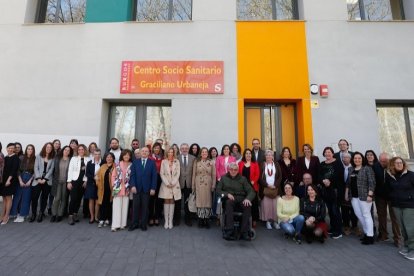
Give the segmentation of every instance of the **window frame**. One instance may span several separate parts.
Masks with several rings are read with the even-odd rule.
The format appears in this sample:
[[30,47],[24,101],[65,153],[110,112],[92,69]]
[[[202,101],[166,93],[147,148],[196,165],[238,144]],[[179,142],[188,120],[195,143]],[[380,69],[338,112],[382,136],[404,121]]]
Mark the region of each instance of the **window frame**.
[[[47,24],[81,24],[85,23],[85,21],[67,22],[60,22],[56,20],[56,18],[58,18],[55,13],[55,21],[53,22],[46,22],[47,10],[49,2],[49,0],[38,0],[37,5],[37,7],[35,19],[35,23],[42,24],[46,23]],[[64,0],[58,0],[60,4]],[[85,16],[86,14],[86,5],[85,7]],[[85,0],[85,5],[87,1],[88,0]],[[57,14],[59,14],[58,10],[57,9]]]
[[[359,11],[361,18],[360,20],[352,19],[349,20],[352,21],[363,21],[376,22],[376,21],[380,22],[406,20],[404,10],[404,1],[402,0],[398,0],[399,2],[401,17],[401,19],[396,19],[392,18],[391,20],[370,20],[366,18],[365,8],[365,4],[364,1],[366,0],[357,0],[358,2]],[[393,15],[391,11],[391,15],[393,18]],[[388,1],[393,1],[391,0],[390,0]]]
[[292,6],[292,11],[293,15],[292,19],[278,19],[277,16],[277,5],[276,5],[278,0],[269,0],[271,5],[272,13],[272,18],[270,19],[242,19],[238,17],[238,9],[239,1],[237,0],[236,6],[237,12],[236,10],[237,20],[240,21],[295,21],[300,20],[299,15],[299,5],[298,0],[291,0]]
[[[411,128],[409,112],[408,108],[414,108],[414,102],[385,102],[377,101],[376,104],[376,111],[378,114],[378,109],[381,108],[402,108],[403,110],[404,122],[407,140],[408,152],[409,158],[406,160],[413,161],[414,161],[414,143],[413,139],[414,129]],[[378,121],[378,117],[377,115],[377,119]]]
[[132,17],[132,21],[135,22],[145,22],[143,23],[150,22],[189,22],[193,21],[193,0],[189,0],[191,3],[191,11],[190,18],[187,20],[174,20],[173,17],[173,5],[175,0],[165,0],[169,2],[168,5],[169,9],[168,10],[168,19],[164,20],[150,21],[146,21],[138,20],[138,1],[140,0],[134,0],[133,2]]
[[[168,107],[172,109],[172,105],[171,101],[153,102],[141,101],[139,102],[128,103],[126,102],[113,102],[109,103],[109,109],[107,121],[106,145],[109,145],[109,140],[113,137],[111,132],[113,121],[113,115],[114,107],[120,106],[123,107],[135,107],[135,126],[134,137],[140,141],[140,147],[144,146],[146,139],[146,131],[147,109],[149,107]],[[125,145],[128,147],[131,145]]]

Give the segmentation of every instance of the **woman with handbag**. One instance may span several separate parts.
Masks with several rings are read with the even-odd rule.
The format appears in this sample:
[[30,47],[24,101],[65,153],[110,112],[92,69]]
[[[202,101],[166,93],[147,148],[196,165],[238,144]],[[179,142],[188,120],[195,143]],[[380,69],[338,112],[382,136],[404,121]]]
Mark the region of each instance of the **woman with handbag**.
[[266,221],[266,228],[271,231],[272,227],[272,223],[276,229],[280,229],[280,228],[277,222],[277,197],[279,194],[279,190],[281,182],[282,177],[281,170],[279,164],[274,162],[274,152],[271,150],[265,150],[265,162],[262,167],[261,178],[261,185],[263,189],[263,197],[261,201],[260,219],[263,221]]
[[113,232],[125,229],[127,224],[127,220],[129,200],[129,183],[131,171],[132,159],[133,154],[131,150],[126,149],[121,152],[120,158],[120,162],[117,164],[112,172],[112,193],[113,199],[112,220],[112,224],[111,231]]
[[[29,144],[26,148],[19,169],[19,185],[16,186],[16,192],[14,196],[11,211],[9,215],[18,217],[13,222],[24,222],[25,217],[29,215],[31,196],[31,190],[30,186],[34,178],[34,173],[35,153],[35,149],[33,145]],[[18,209],[20,210],[18,215]]]
[[175,201],[182,199],[181,198],[181,192],[179,180],[180,172],[180,162],[176,157],[176,153],[173,146],[166,151],[166,159],[162,160],[160,170],[160,174],[162,181],[161,187],[159,193],[159,198],[164,200],[164,218],[165,222],[164,227],[166,229],[173,229],[173,224]]
[[212,194],[211,192],[215,190],[216,182],[216,170],[215,166],[214,161],[208,159],[208,149],[204,146],[200,151],[200,157],[195,160],[193,164],[192,191],[195,192],[196,197],[196,201],[198,220],[198,227],[203,228],[201,227],[210,228],[209,219],[212,213]]

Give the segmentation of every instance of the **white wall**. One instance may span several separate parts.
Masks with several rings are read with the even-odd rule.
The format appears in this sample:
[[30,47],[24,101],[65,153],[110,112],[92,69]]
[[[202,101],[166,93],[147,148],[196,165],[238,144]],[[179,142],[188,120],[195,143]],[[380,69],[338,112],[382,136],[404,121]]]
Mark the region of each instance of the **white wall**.
[[[194,1],[194,22],[160,23],[138,23],[132,22],[72,24],[23,24],[26,10],[25,1],[17,1],[12,5],[0,0],[0,11],[5,14],[14,11],[7,20],[9,24],[0,24],[0,116],[11,120],[0,120],[0,141],[5,144],[11,141],[24,141],[40,144],[53,138],[68,139],[78,137],[80,142],[98,141],[102,144],[106,140],[107,131],[108,103],[114,101],[127,103],[132,101],[147,100],[170,100],[173,108],[172,117],[172,141],[177,142],[199,142],[204,145],[220,145],[237,140],[237,100],[235,14],[235,1],[222,4],[224,11],[218,8],[220,1]],[[201,95],[141,94],[121,95],[119,91],[121,60],[224,60],[224,95]],[[203,13],[210,14],[213,20],[204,20]],[[229,115],[221,116],[223,109]]]
[[[364,151],[368,149],[380,150],[378,135],[378,122],[376,114],[376,100],[412,100],[414,93],[414,22],[348,22],[343,20],[327,19],[314,18],[307,21],[306,26],[307,45],[310,83],[328,84],[330,91],[329,99],[322,99],[318,96],[312,97],[319,100],[320,109],[312,109],[314,137],[316,150],[320,153],[324,146],[335,144],[341,138],[345,138],[353,144],[353,150]],[[327,1],[308,1],[323,5]],[[341,0],[330,0],[334,2],[345,2]],[[318,5],[312,8],[318,10]]]

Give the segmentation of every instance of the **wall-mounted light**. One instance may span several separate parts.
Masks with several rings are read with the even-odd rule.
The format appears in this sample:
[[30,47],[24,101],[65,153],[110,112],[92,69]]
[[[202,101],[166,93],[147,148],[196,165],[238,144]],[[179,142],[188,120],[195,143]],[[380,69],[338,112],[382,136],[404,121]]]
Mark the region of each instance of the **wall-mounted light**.
[[312,95],[317,95],[319,92],[319,86],[316,84],[311,84],[310,87],[310,91]]

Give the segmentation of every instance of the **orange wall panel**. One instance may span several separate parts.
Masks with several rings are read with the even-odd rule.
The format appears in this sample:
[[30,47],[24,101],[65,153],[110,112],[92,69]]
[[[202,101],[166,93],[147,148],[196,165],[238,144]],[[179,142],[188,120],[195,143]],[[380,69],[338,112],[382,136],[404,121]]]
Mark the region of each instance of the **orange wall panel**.
[[312,128],[308,71],[305,29],[305,23],[301,21],[255,21],[251,22],[236,22],[237,34],[238,88],[239,106],[239,141],[241,145],[245,145],[244,136],[244,102],[252,101],[257,102],[297,102],[298,136],[299,147],[304,141],[312,143]]

